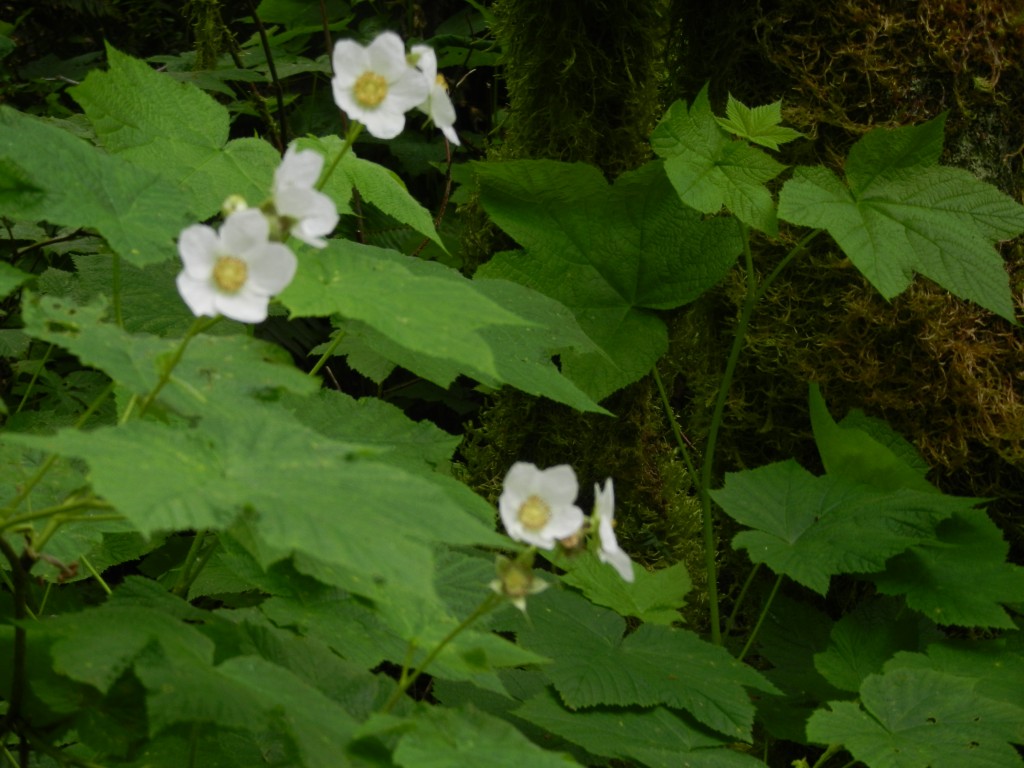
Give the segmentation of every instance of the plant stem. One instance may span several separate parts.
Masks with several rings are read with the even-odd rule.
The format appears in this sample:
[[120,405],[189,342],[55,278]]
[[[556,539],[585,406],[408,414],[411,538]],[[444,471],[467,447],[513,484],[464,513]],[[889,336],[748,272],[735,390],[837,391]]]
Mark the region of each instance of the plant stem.
[[41,372],[44,368],[55,345],[51,343],[47,348],[42,360],[39,365],[33,373],[24,393],[15,411],[15,415],[21,412],[27,401]]
[[[169,362],[165,365],[157,384],[142,401],[138,409],[138,416],[141,418],[168,382],[174,369],[182,358],[191,340],[200,333],[210,328],[221,319],[219,315],[213,318],[205,317],[197,317],[176,349]],[[128,407],[120,420],[121,425],[131,416],[132,408]]]
[[767,600],[760,614],[757,622],[750,634],[743,648],[738,657],[738,660],[742,661],[748,652],[756,638],[763,623],[766,618],[781,585],[784,576],[779,575]]
[[112,590],[99,573],[94,567],[86,556],[82,555],[80,559],[82,563],[89,572],[92,577],[96,580],[108,597],[112,595]]
[[121,275],[121,259],[118,253],[114,253],[112,257],[112,307],[114,316],[114,320],[118,328],[124,329],[122,310],[121,295],[122,284]]
[[687,444],[672,408],[665,388],[656,365],[652,369],[652,375],[657,387],[672,431],[687,469],[689,477],[695,488],[699,491],[701,483],[700,478],[688,449]]
[[[832,744],[827,747],[825,752],[821,755],[812,768],[820,768],[834,755],[842,749],[842,744]],[[850,763],[851,766],[854,763]]]
[[363,129],[363,125],[353,119],[350,123],[343,146],[336,157],[331,164],[322,174],[316,185],[316,190],[322,190],[328,180],[349,150]]
[[491,594],[486,597],[471,614],[445,636],[417,668],[409,675],[405,667],[396,687],[381,709],[382,714],[390,712],[408,688],[418,679],[441,652],[456,636],[466,629],[479,618],[492,610],[505,600],[501,595]]
[[330,343],[328,347],[308,373],[309,376],[315,376],[326,363],[328,359],[332,356],[334,352],[346,335],[344,331],[339,329],[335,337]]
[[219,538],[214,538],[204,551],[203,547],[210,532],[206,530],[201,530],[196,533],[177,582],[170,592],[185,599],[190,588],[205,566],[214,552],[219,547]]
[[19,556],[7,541],[0,535],[0,552],[8,562],[11,570],[12,594],[14,605],[14,637],[11,670],[11,685],[6,716],[0,723],[0,740],[7,733],[13,730],[17,721],[21,719],[21,712],[28,686],[26,663],[26,630],[19,622],[28,616],[27,604],[28,574]]
[[753,582],[755,576],[759,571],[761,567],[762,563],[757,563],[751,570],[741,589],[740,593],[735,601],[729,617],[726,622],[725,635],[728,636],[731,632],[735,625],[735,621],[741,606]]

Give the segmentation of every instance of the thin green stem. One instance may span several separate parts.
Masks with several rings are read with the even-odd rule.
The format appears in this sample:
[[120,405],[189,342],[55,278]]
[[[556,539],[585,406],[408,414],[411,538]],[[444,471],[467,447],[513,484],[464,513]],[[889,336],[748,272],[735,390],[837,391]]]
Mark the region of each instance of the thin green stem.
[[[840,744],[832,744],[827,747],[825,752],[819,757],[812,768],[820,768],[833,756],[844,748]],[[858,761],[853,761],[847,765],[852,765]]]
[[107,595],[108,596],[112,595],[112,590],[86,556],[80,556],[80,560],[85,567]]
[[824,230],[816,229],[804,236],[773,269],[762,282],[755,295],[755,304],[759,302],[771,285],[788,264],[798,255],[804,252],[812,241],[821,234]]
[[[0,526],[0,533],[7,529],[14,528],[32,521],[58,515],[66,515],[69,519],[73,518],[73,514],[79,510],[102,509],[114,509],[110,504],[94,499],[89,499],[81,501],[68,502],[48,507],[32,512],[4,519]],[[105,516],[104,519],[110,519]]]
[[[171,374],[182,358],[189,344],[194,337],[210,328],[220,320],[222,316],[210,317],[198,317],[186,333],[168,363],[164,366],[156,385],[142,401],[138,408],[138,416],[141,418],[152,404],[171,378]],[[130,416],[132,411],[130,406],[122,416],[119,423],[125,423]]]
[[726,623],[725,632],[726,636],[730,635],[735,626],[735,622],[739,611],[752,584],[756,575],[760,569],[763,563],[756,563],[749,573],[734,604]]
[[750,634],[743,648],[738,657],[739,662],[743,660],[753,644],[765,620],[782,583],[783,576],[779,575],[767,600],[760,614],[757,622]]
[[328,347],[308,373],[309,376],[315,376],[321,369],[325,365],[327,361],[333,354],[346,335],[344,331],[339,329],[336,334],[334,339],[330,343]]
[[28,574],[21,558],[4,538],[0,535],[0,552],[10,565],[15,624],[14,630],[13,650],[10,671],[10,690],[6,715],[0,723],[0,739],[14,728],[16,723],[20,720],[23,703],[28,690],[28,680],[26,664],[27,653],[26,632],[19,622],[28,616]]
[[18,768],[18,764],[16,760],[3,743],[0,743],[0,752],[7,760],[13,768]]
[[689,477],[694,486],[699,490],[701,486],[700,478],[688,449],[688,445],[676,418],[661,377],[656,365],[652,369],[652,376],[657,386],[667,418],[688,472]]
[[56,345],[50,344],[47,348],[42,360],[36,368],[32,375],[24,393],[15,411],[15,415],[19,413],[26,404],[29,397],[41,372],[45,367],[49,359],[51,353]]
[[744,343],[749,322],[754,310],[757,286],[749,240],[749,229],[743,224],[743,236],[747,291],[714,407],[701,471],[700,494],[703,513],[703,534],[712,641],[716,645],[722,645],[722,638],[719,613],[719,600],[715,559],[717,548],[714,527],[714,516],[710,492],[714,476],[714,462],[718,436],[722,425],[724,411],[737,365]]
[[505,600],[501,595],[491,594],[486,597],[471,614],[445,636],[424,660],[415,671],[407,675],[405,667],[395,689],[382,707],[380,712],[389,713],[408,689],[424,672],[450,642],[479,618],[492,610]]
[[214,538],[209,545],[204,547],[210,532],[206,530],[200,530],[196,534],[181,570],[178,580],[170,592],[186,599],[189,590],[219,545],[219,538]]
[[316,185],[316,189],[322,190],[324,186],[343,158],[349,151],[363,129],[363,125],[354,120],[350,122],[343,146],[328,168],[322,174]]

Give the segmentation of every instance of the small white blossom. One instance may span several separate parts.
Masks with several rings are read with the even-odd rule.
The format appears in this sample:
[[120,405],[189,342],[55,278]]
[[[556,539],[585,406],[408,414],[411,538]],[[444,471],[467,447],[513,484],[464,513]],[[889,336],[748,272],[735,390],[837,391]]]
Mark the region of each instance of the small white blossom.
[[549,587],[548,583],[536,578],[532,570],[532,555],[529,562],[524,562],[520,559],[512,560],[499,554],[496,564],[498,578],[490,582],[489,586],[494,592],[507,598],[516,608],[525,613],[526,609],[526,598],[530,595],[536,594]]
[[268,241],[269,222],[259,209],[246,209],[229,215],[218,232],[206,225],[198,224],[186,228],[179,236],[178,247],[184,268],[176,280],[180,295],[196,316],[224,316],[241,322],[252,323],[262,322],[266,318],[269,298],[282,290],[291,282],[297,267],[296,257],[284,244]]
[[425,45],[413,45],[411,51],[417,67],[423,74],[429,89],[426,100],[416,107],[427,115],[452,144],[459,145],[459,140],[453,126],[456,118],[455,109],[449,96],[445,80],[437,71],[437,58],[433,49]]
[[548,550],[553,549],[558,540],[567,538],[579,532],[584,522],[584,515],[575,502],[578,491],[578,484],[574,471],[566,464],[540,471],[533,463],[516,462],[505,477],[502,494],[499,499],[499,511],[506,531],[514,539]]
[[398,35],[392,32],[382,32],[366,47],[352,40],[341,40],[336,44],[332,59],[334,71],[332,86],[335,102],[350,118],[363,124],[372,136],[382,139],[393,139],[404,129],[406,112],[423,103],[428,95],[429,88],[423,73],[408,64],[404,43]]
[[290,145],[274,174],[273,203],[277,214],[289,220],[288,231],[297,238],[319,249],[327,245],[322,236],[330,234],[337,225],[339,218],[335,204],[331,198],[315,188],[324,164],[324,157],[314,150],[297,150]]
[[594,515],[597,519],[600,544],[598,555],[601,562],[612,565],[626,582],[634,582],[633,566],[631,559],[619,546],[614,531],[614,491],[612,479],[608,478],[603,489],[595,484],[595,500]]

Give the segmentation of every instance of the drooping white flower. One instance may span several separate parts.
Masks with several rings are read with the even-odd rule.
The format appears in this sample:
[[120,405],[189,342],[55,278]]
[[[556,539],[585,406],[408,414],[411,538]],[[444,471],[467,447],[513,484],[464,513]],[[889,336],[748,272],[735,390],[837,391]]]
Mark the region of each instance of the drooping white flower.
[[325,235],[330,234],[337,225],[339,218],[334,201],[328,196],[315,188],[324,164],[324,157],[314,150],[296,150],[293,144],[287,149],[281,163],[275,171],[273,189],[273,203],[277,214],[288,219],[290,233],[307,244],[320,248],[326,245]]
[[612,565],[626,582],[634,582],[633,565],[631,559],[619,546],[614,531],[614,489],[612,479],[608,478],[602,490],[595,482],[595,500],[594,515],[597,519],[597,526],[600,545],[598,556],[601,562]]
[[408,63],[404,43],[398,35],[392,32],[382,32],[366,47],[352,40],[341,40],[336,44],[332,59],[334,71],[332,86],[335,102],[350,118],[363,124],[372,136],[382,139],[391,139],[402,132],[405,122],[405,113],[423,102],[427,97],[429,88],[423,73]]
[[416,107],[427,115],[452,144],[459,145],[459,140],[453,126],[456,118],[455,109],[449,96],[445,80],[437,71],[437,58],[433,49],[425,45],[413,45],[411,51],[417,67],[423,74],[429,89],[426,100]]
[[496,562],[496,569],[498,578],[490,582],[489,586],[494,592],[507,598],[517,608],[521,611],[526,612],[526,598],[531,595],[536,594],[546,589],[549,585],[534,575],[532,568],[532,553],[525,562],[521,556],[515,560],[499,555]]
[[569,465],[560,465],[540,471],[533,463],[516,462],[507,473],[499,501],[499,511],[506,531],[514,539],[548,550],[554,549],[557,541],[575,535],[583,527],[584,515],[575,502],[578,491],[578,483],[574,472]]
[[206,225],[196,224],[184,229],[179,237],[178,248],[184,267],[176,281],[180,295],[196,316],[224,316],[241,322],[252,323],[262,322],[266,317],[270,297],[284,289],[291,282],[297,267],[296,257],[286,245],[268,241],[269,222],[259,209],[245,209],[229,215],[218,232]]

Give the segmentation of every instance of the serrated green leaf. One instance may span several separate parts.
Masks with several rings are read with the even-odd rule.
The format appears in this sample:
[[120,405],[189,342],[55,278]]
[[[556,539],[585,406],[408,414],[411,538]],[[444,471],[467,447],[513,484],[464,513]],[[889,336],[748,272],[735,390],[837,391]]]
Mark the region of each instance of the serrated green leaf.
[[25,282],[32,278],[32,275],[24,272],[8,264],[0,262],[0,298],[4,298]]
[[83,108],[100,142],[109,152],[121,155],[135,165],[160,174],[186,193],[190,201],[190,210],[198,221],[206,219],[218,211],[227,195],[239,194],[257,206],[270,194],[273,172],[280,160],[278,152],[262,139],[245,138],[228,141],[229,112],[210,96],[191,84],[177,82],[166,74],[157,72],[144,62],[124,54],[107,44],[108,71],[92,70],[82,83],[68,91]]
[[493,281],[469,281],[449,267],[408,257],[395,252],[346,241],[333,241],[324,249],[303,259],[297,277],[279,298],[296,315],[322,315],[336,313],[365,324],[384,337],[370,342],[391,358],[445,387],[460,372],[495,384],[506,383],[587,410],[599,410],[593,402],[557,372],[550,358],[565,346],[592,347],[580,331],[567,323],[560,326],[557,307],[523,290]]
[[936,538],[922,542],[887,563],[884,573],[869,576],[883,594],[904,594],[909,606],[922,612],[938,624],[977,627],[1015,628],[1015,623],[1000,604],[1018,602],[1024,594],[1024,568],[1005,561],[1009,548],[1000,530],[982,510],[961,510],[938,526]]
[[685,101],[677,101],[669,109],[651,136],[652,149],[665,160],[665,172],[680,198],[685,204],[703,213],[719,213],[724,206],[741,221],[770,235],[777,234],[777,222],[774,202],[764,184],[777,176],[785,167],[761,151],[731,137],[720,126],[711,110],[706,84],[688,108]]
[[523,252],[499,253],[476,273],[481,277],[507,279],[533,288],[561,302],[573,312],[581,328],[601,348],[599,353],[569,351],[561,355],[564,374],[597,401],[646,374],[668,346],[664,323],[646,310],[675,308],[694,300],[723,277],[740,253],[741,243],[735,223],[725,219],[706,220],[681,204],[656,162],[622,176],[610,187],[595,167],[546,161],[517,161],[503,163],[473,163],[481,188],[481,203],[493,220],[524,248]]
[[832,476],[841,477],[882,490],[894,490],[898,488],[907,488],[925,492],[939,492],[915,468],[907,464],[890,449],[877,441],[869,434],[852,426],[836,424],[828,411],[818,385],[812,383],[810,387],[809,410],[816,443],[827,473]]
[[413,469],[443,469],[449,465],[453,454],[460,442],[460,438],[446,433],[429,421],[414,422],[395,406],[376,398],[355,399],[339,391],[322,389],[317,391],[314,396],[304,398],[293,396],[283,398],[282,405],[291,412],[300,423],[332,439],[342,442],[369,446],[390,462]]
[[900,650],[917,650],[922,639],[918,617],[906,611],[901,602],[883,599],[863,603],[837,621],[832,629],[827,649],[814,655],[814,666],[827,681],[841,690],[856,693],[867,675],[881,672],[884,664]]
[[773,692],[777,690],[757,672],[735,660],[725,649],[706,643],[691,632],[646,624],[624,638],[625,619],[568,592],[549,590],[531,599],[528,605],[530,621],[519,633],[520,644],[554,660],[543,669],[569,709],[602,705],[645,706],[663,705],[686,710],[705,725],[736,739],[750,739],[754,708],[744,687]]
[[635,582],[631,583],[625,582],[614,568],[600,562],[593,553],[588,552],[576,557],[560,557],[556,564],[567,571],[561,580],[579,589],[593,602],[610,608],[623,616],[635,617],[644,623],[670,625],[681,622],[682,618],[680,611],[685,605],[685,597],[693,586],[683,561],[666,568],[652,572],[634,565]]
[[750,768],[763,764],[753,758],[726,748],[727,742],[685,714],[676,714],[662,707],[642,711],[605,708],[584,712],[573,712],[561,705],[550,691],[546,691],[523,703],[513,714],[581,746],[591,753],[605,757],[629,761],[638,761],[652,768]]
[[[143,533],[181,529],[228,528],[243,512],[255,513],[255,530],[278,552],[303,552],[361,575],[372,590],[389,583],[410,584],[407,551],[429,553],[431,542],[501,545],[506,541],[470,511],[464,498],[452,491],[455,481],[438,475],[420,476],[370,459],[357,459],[349,446],[331,440],[302,426],[287,414],[254,404],[221,411],[210,406],[200,424],[188,429],[138,421],[85,433],[67,430],[50,437],[8,435],[8,440],[87,460],[94,489]],[[130,482],[126,482],[125,467],[132,467]]]
[[1024,207],[963,170],[937,166],[945,116],[920,126],[870,132],[853,147],[845,166],[846,184],[825,168],[798,168],[780,192],[779,217],[796,224],[826,229],[849,258],[885,298],[890,299],[905,290],[918,272],[961,298],[971,300],[1013,322],[1014,310],[1007,271],[992,242],[1012,238],[1024,230]]
[[[353,187],[360,192],[361,199],[435,243],[447,253],[445,246],[435,227],[433,217],[409,192],[401,178],[390,170],[379,164],[357,157],[350,149],[333,172],[337,179],[332,178],[325,189],[336,189],[340,202],[348,202]],[[342,140],[335,135],[318,139],[299,140],[298,145],[316,148],[326,156],[328,165],[342,148]]]
[[159,175],[137,167],[118,157],[109,155],[60,129],[6,107],[0,107],[0,159],[15,166],[44,192],[19,197],[4,204],[5,215],[31,220],[44,220],[73,227],[94,228],[106,239],[112,249],[130,263],[140,266],[165,260],[175,253],[174,239],[188,222],[189,202],[185,195]]
[[790,128],[781,126],[781,100],[773,103],[752,108],[746,106],[729,94],[726,107],[726,118],[715,117],[717,123],[734,135],[773,150],[778,150],[780,145],[800,138],[804,135]]
[[734,520],[757,530],[741,532],[732,541],[736,548],[746,549],[753,562],[764,562],[777,573],[785,575],[823,595],[827,592],[831,576],[842,573],[861,573],[881,570],[887,559],[919,543],[933,539],[936,524],[958,511],[972,508],[979,500],[904,489],[886,493],[836,476],[815,477],[791,460],[737,473],[727,473],[724,488],[712,491],[712,496]]
[[[184,413],[195,414],[213,402],[232,404],[242,398],[264,398],[282,391],[307,394],[317,390],[318,383],[294,367],[288,354],[278,346],[246,336],[224,337],[203,335],[193,339],[175,370],[169,385],[161,393],[161,401]],[[26,297],[22,305],[26,333],[64,347],[87,365],[98,368],[136,395],[147,395],[157,384],[165,361],[173,355],[181,342],[148,334],[129,334],[111,322],[103,321],[107,311],[104,299],[84,307],[58,297]]]
[[982,697],[972,691],[972,681],[927,670],[895,669],[884,674],[867,676],[860,690],[860,704],[849,702],[832,702],[829,711],[817,711],[808,722],[808,738],[823,743],[842,743],[856,759],[875,768],[908,768],[919,766],[934,768],[988,768],[992,766],[1018,766],[1024,764],[1019,754],[1007,743],[1019,737],[1022,709]]
[[525,766],[541,768],[560,768],[577,764],[570,756],[543,750],[520,733],[507,722],[470,707],[460,708],[420,707],[411,721],[414,727],[401,736],[394,753],[395,763],[404,768],[449,768],[456,766],[487,765],[496,768],[521,768]]

